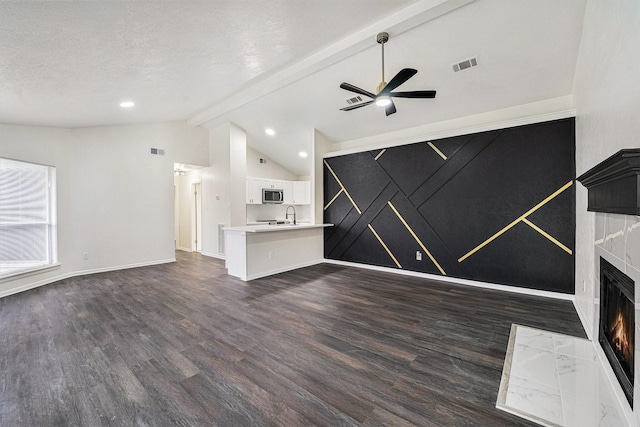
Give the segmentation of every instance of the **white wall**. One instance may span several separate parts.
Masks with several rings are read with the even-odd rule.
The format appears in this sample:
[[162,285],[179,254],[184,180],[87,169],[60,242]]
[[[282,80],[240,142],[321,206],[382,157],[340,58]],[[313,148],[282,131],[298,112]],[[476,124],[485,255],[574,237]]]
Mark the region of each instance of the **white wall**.
[[[208,156],[207,133],[205,129],[189,127],[185,121],[131,125],[95,127],[69,130],[27,126],[0,126],[2,143],[0,147],[0,156],[53,165],[57,167],[58,187],[58,229],[59,259],[63,267],[54,271],[6,281],[0,284],[0,295],[81,272],[99,271],[135,265],[151,264],[174,259],[174,204],[173,163],[206,164]],[[150,147],[165,149],[165,156],[150,155]],[[83,260],[83,252],[89,252],[88,260]]]
[[[640,11],[637,0],[620,0],[613,2],[598,0],[588,0],[574,84],[574,101],[577,113],[576,126],[576,166],[578,176],[623,148],[640,148],[640,122],[638,115],[640,108]],[[576,189],[576,303],[591,330],[592,336],[597,336],[599,288],[599,256],[603,255],[615,265],[636,280],[636,304],[640,303],[640,270],[640,263],[637,257],[640,250],[640,240],[632,230],[639,217],[605,214],[595,214],[587,211],[587,190],[579,184]],[[639,406],[640,382],[636,368],[635,391],[635,408]],[[636,425],[640,425],[640,410],[636,409],[634,417]],[[640,336],[640,323],[636,323],[636,337]],[[636,347],[636,365],[640,362],[639,351]]]
[[[85,128],[73,130],[74,138],[72,180],[72,218],[75,235],[71,260],[77,270],[86,270],[174,259],[174,202],[173,163],[203,164],[207,159],[207,133],[203,128],[189,128],[185,122],[147,124]],[[165,149],[165,156],[150,154],[150,147]],[[89,259],[82,260],[83,252],[89,252]]]
[[[276,162],[259,152],[250,147],[247,147],[246,160],[247,158],[246,174],[250,177],[257,177],[271,179],[289,180],[293,181],[299,179],[296,175],[283,167]],[[260,163],[259,159],[266,159],[267,163]]]
[[324,167],[323,163],[325,154],[331,151],[332,147],[332,142],[324,135],[320,132],[314,129],[312,144],[313,149],[311,162],[312,166],[311,177],[313,177],[310,197],[312,202],[312,217],[311,219],[314,224],[322,224],[324,219],[324,190],[323,186],[324,180],[323,175]]
[[230,191],[230,226],[241,226],[246,225],[246,204],[247,150],[247,136],[245,131],[233,124],[230,124],[229,144],[230,146],[230,179],[229,183]]
[[198,171],[202,182],[202,254],[222,258],[224,254],[219,251],[218,244],[219,237],[217,228],[219,223],[230,226],[231,207],[230,186],[230,124],[227,123],[214,128],[209,131],[209,167]]

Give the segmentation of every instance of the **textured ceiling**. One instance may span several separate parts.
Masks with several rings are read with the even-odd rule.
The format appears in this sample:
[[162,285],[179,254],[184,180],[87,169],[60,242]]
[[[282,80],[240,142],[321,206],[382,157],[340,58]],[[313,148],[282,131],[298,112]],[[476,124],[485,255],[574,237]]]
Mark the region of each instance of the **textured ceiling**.
[[[319,1],[273,0],[265,1],[229,0],[187,1],[34,1],[0,2],[0,122],[75,127],[134,122],[184,119],[228,96],[249,81],[298,59],[412,1],[408,0],[325,0]],[[133,99],[137,105],[135,111],[122,111],[118,105],[123,99]]]
[[[339,142],[571,94],[582,25],[585,0],[343,0],[219,1],[32,1],[0,2],[0,122],[69,127],[185,119],[208,127],[231,120],[247,131],[250,145],[296,173],[308,174],[308,162],[297,157],[298,150],[307,149],[313,127]],[[404,67],[416,68],[419,72],[398,90],[437,89],[436,100],[397,100],[397,114],[387,117],[375,105],[341,113],[349,93],[337,87],[343,80],[373,92],[380,80],[380,50],[374,34],[388,30],[392,37],[386,47],[386,74],[388,78]],[[478,54],[481,66],[454,74],[449,64]],[[132,110],[122,110],[117,103],[130,99],[137,103]],[[265,126],[276,127],[276,138],[264,135]]]

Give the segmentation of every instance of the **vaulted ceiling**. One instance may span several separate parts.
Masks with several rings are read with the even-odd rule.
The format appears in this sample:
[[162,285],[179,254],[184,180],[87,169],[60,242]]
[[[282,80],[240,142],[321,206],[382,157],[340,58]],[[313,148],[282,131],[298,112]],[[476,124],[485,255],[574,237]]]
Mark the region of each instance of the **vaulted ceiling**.
[[[247,131],[249,144],[299,175],[307,173],[308,161],[298,157],[298,151],[308,149],[312,128],[339,142],[571,94],[586,0],[321,0],[254,0],[172,1],[22,1],[0,2],[0,123],[71,127],[174,120],[187,120],[193,125],[213,126],[230,120]],[[384,111],[373,105],[348,112],[339,111],[351,94],[338,87],[343,80],[373,92],[381,79],[380,47],[374,36],[384,30],[391,35],[385,47],[386,81],[403,67],[415,68],[419,72],[397,90],[436,89],[435,100],[397,99],[397,113],[385,118]],[[477,55],[480,66],[454,73],[451,64]],[[125,99],[137,103],[129,110],[118,106]],[[275,128],[275,137],[266,136],[264,127]]]

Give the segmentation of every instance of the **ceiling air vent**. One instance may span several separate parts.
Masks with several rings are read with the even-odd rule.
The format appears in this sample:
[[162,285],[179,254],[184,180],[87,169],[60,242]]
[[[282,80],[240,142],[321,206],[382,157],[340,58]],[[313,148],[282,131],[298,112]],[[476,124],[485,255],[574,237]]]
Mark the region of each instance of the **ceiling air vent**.
[[452,66],[454,72],[456,72],[470,68],[478,65],[478,57],[476,56],[450,65]]
[[355,95],[355,96],[348,98],[345,99],[346,102],[348,106],[352,105],[359,104],[365,101],[365,99],[359,95]]

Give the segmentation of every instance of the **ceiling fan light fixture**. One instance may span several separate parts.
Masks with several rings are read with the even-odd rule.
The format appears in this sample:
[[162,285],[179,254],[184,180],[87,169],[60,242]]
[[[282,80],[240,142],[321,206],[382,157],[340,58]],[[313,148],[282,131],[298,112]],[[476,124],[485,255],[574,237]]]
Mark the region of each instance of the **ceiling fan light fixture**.
[[[396,108],[392,100],[393,97],[400,98],[405,98],[424,99],[435,98],[436,90],[428,90],[408,91],[394,92],[394,90],[416,74],[417,70],[410,68],[403,68],[387,83],[385,82],[384,69],[384,45],[389,39],[388,33],[383,32],[378,34],[376,41],[381,45],[382,61],[382,75],[381,81],[375,93],[370,92],[346,82],[340,83],[340,88],[367,97],[371,100],[357,103],[353,102],[347,102],[349,106],[339,109],[342,111],[349,111],[363,107],[374,103],[378,106],[385,107],[385,112],[386,116],[396,113]],[[356,99],[361,97],[352,97]]]
[[377,97],[375,102],[377,106],[384,107],[385,107],[391,104],[392,101],[390,97],[385,95],[383,95]]

